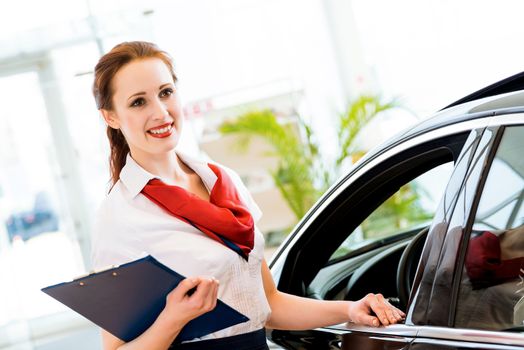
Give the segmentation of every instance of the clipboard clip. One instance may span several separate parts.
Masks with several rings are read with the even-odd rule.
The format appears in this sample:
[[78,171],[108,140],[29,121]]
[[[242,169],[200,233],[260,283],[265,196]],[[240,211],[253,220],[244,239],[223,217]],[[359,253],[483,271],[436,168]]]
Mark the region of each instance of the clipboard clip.
[[[92,270],[87,273],[80,275],[72,279],[73,282],[90,276],[91,275],[103,272],[114,269],[118,268],[121,265],[110,265],[108,266],[107,266],[97,270]],[[113,275],[116,276],[117,274],[117,272],[113,272]]]

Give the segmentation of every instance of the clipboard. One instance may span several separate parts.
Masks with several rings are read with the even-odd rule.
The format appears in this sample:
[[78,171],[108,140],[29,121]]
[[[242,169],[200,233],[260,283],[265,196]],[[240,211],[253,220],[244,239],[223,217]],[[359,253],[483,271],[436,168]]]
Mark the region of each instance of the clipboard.
[[[140,259],[70,281],[43,288],[41,290],[123,341],[128,342],[136,338],[152,325],[165,306],[167,294],[181,282],[185,277],[172,270],[149,255]],[[217,331],[250,320],[245,316],[223,302],[218,300],[215,309],[188,322],[178,335],[174,342],[179,342],[201,337]]]

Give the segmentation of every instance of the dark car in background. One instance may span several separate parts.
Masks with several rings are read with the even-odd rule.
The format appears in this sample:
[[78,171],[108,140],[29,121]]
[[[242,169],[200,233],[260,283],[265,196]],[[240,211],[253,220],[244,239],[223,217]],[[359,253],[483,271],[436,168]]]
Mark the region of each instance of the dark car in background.
[[332,186],[299,223],[274,255],[270,267],[279,290],[304,297],[326,300],[357,300],[371,292],[383,294],[391,303],[406,311],[407,316],[404,324],[375,328],[344,324],[305,331],[268,330],[268,338],[285,349],[518,349],[524,345],[524,72],[489,86],[456,102],[370,152],[351,169],[349,173]]
[[58,215],[55,211],[47,192],[42,191],[37,193],[35,196],[33,206],[30,210],[16,212],[9,215],[6,220],[5,224],[10,242],[12,242],[18,239],[24,241],[28,240],[43,233],[50,232],[56,232],[59,228],[59,220]]

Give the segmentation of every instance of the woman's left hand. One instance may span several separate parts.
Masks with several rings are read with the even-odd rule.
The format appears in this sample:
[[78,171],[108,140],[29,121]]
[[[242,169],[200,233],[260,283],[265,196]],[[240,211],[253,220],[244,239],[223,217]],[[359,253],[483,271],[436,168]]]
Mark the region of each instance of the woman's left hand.
[[405,313],[393,306],[380,294],[370,293],[358,301],[350,302],[348,309],[349,317],[350,321],[354,323],[375,327],[381,325],[386,325],[395,324],[405,319]]

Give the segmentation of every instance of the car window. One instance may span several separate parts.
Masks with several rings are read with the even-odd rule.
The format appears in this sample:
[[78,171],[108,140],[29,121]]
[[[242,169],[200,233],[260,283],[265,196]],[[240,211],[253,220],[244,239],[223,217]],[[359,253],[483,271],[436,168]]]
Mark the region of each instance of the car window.
[[524,142],[524,126],[515,126],[506,128],[489,170],[475,215],[465,257],[455,316],[455,326],[460,327],[493,330],[501,330],[524,325],[524,156]]
[[404,185],[369,215],[348,237],[331,256],[330,261],[343,256],[374,242],[382,239],[425,227],[431,222],[441,196],[453,169],[453,162],[448,162],[432,169]]

